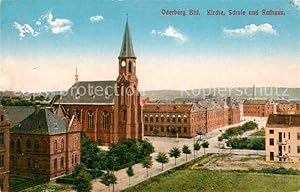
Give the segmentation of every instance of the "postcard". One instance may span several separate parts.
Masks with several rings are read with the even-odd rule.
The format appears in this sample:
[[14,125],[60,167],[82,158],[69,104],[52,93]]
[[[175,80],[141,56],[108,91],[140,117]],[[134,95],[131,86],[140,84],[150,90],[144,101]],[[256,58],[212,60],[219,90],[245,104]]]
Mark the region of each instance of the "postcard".
[[0,191],[8,192],[55,191],[99,192],[110,191],[163,191],[229,191],[300,191],[300,4],[300,0],[155,0],[151,1],[127,0],[0,0]]

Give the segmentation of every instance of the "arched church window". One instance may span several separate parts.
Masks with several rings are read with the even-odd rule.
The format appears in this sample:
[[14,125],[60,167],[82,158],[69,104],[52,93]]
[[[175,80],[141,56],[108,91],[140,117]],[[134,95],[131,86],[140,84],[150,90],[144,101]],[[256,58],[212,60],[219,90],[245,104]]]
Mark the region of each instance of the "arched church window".
[[110,121],[109,117],[109,113],[108,112],[104,112],[103,115],[103,128],[104,130],[108,130],[109,128],[109,121]]
[[94,127],[94,122],[93,117],[94,119],[93,114],[92,112],[88,112],[88,129],[93,129]]

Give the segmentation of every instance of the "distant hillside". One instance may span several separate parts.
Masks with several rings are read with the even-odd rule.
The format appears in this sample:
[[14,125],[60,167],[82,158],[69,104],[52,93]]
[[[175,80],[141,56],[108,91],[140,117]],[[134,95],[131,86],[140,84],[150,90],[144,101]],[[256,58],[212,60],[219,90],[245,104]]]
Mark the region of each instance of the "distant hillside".
[[[252,98],[253,94],[253,87],[240,87],[238,88],[216,88],[210,89],[206,88],[204,89],[182,90],[184,91],[176,90],[159,90],[143,91],[140,95],[149,97],[150,99],[165,100],[172,100],[176,98],[201,98],[210,96],[223,97],[231,96],[232,97],[242,99]],[[256,87],[255,92],[256,98],[262,98],[283,99],[300,100],[300,88],[266,87]]]

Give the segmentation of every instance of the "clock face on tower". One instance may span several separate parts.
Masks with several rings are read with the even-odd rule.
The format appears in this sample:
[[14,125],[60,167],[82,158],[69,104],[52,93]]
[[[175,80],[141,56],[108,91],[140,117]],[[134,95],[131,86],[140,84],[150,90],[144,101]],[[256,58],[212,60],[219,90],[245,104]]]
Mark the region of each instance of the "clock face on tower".
[[125,61],[122,61],[121,64],[122,67],[125,67],[126,63]]

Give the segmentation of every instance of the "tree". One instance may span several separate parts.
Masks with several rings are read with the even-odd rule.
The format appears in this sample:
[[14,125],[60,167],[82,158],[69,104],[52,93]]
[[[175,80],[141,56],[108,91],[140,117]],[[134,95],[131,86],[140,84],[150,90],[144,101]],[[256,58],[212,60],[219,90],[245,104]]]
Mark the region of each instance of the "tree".
[[193,146],[194,150],[194,159],[196,155],[196,151],[199,151],[201,147],[201,146],[197,141],[196,144],[195,142]]
[[86,171],[84,166],[82,165],[80,165],[76,167],[74,174],[75,175],[74,180],[74,188],[76,191],[85,192],[89,192],[91,189],[91,185],[90,181],[92,180],[92,176]]
[[205,153],[205,149],[209,147],[209,145],[208,141],[204,141],[201,145],[204,149],[204,155]]
[[169,155],[171,158],[174,157],[175,163],[176,166],[176,160],[181,154],[181,152],[179,148],[175,147],[174,146],[171,150],[170,148]]
[[142,163],[143,167],[147,169],[147,178],[148,176],[148,169],[152,167],[153,165],[152,157],[150,156],[146,157],[145,157]]
[[112,183],[113,187],[113,192],[114,192],[114,186],[117,182],[117,178],[116,177],[112,172],[108,171],[103,175],[103,176],[101,180],[101,184],[102,183],[107,186],[108,186],[109,192],[110,190],[109,188]]
[[169,158],[167,157],[166,153],[162,152],[159,152],[158,156],[156,157],[156,161],[162,164],[162,169],[163,171],[163,166],[164,164],[169,162]]
[[184,145],[182,149],[182,151],[186,156],[186,162],[187,160],[187,155],[192,153],[191,152],[191,151],[187,145]]
[[127,174],[129,178],[129,186],[130,184],[130,177],[134,176],[134,172],[132,168],[132,166],[129,166],[126,172],[127,172]]

